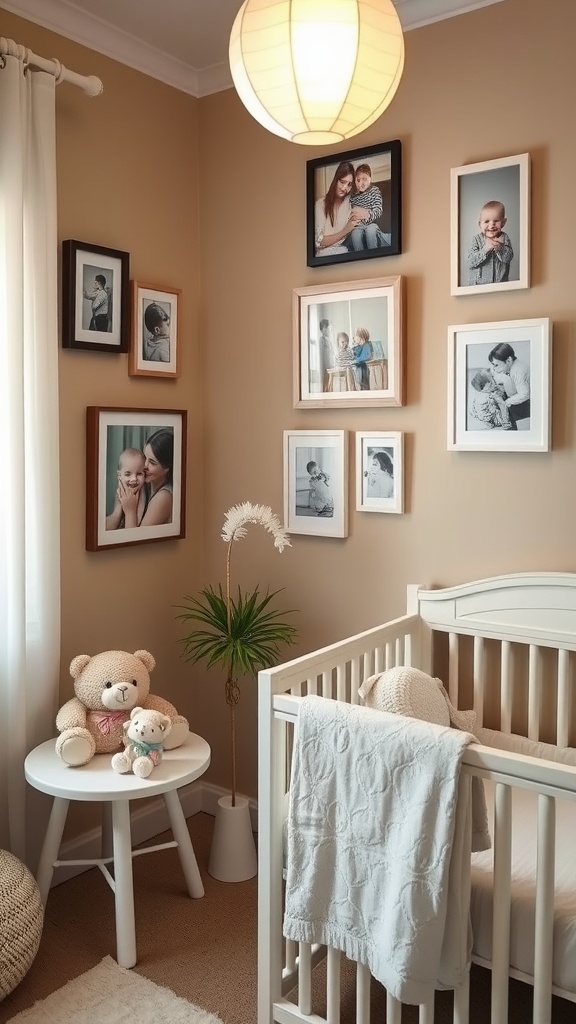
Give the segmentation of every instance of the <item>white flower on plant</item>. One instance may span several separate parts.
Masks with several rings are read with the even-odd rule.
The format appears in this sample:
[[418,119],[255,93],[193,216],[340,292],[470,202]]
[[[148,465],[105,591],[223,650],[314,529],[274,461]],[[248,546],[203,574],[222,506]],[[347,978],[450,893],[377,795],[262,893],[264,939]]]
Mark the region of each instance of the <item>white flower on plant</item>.
[[291,546],[291,542],[278,517],[274,514],[269,506],[257,505],[248,502],[244,502],[231,507],[226,514],[221,535],[223,540],[227,543],[244,538],[247,533],[245,526],[249,524],[262,525],[274,538],[274,545],[281,553],[286,546]]

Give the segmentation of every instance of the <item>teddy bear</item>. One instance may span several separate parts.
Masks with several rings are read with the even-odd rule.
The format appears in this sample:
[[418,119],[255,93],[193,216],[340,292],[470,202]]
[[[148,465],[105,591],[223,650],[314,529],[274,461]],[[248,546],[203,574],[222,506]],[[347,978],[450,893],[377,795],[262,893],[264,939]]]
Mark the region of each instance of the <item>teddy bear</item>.
[[155,766],[161,763],[164,741],[171,731],[172,725],[170,717],[157,711],[137,707],[132,709],[129,720],[123,724],[125,750],[113,755],[111,763],[114,770],[120,774],[132,771],[138,778],[147,778]]
[[164,749],[172,749],[180,746],[185,740],[189,731],[188,721],[167,700],[150,693],[150,674],[157,664],[152,654],[145,650],[138,650],[132,654],[125,651],[111,650],[94,655],[80,654],[70,663],[70,673],[74,681],[74,696],[61,707],[55,720],[59,735],[56,741],[56,752],[65,763],[73,767],[87,764],[96,753],[113,753],[123,748],[124,727],[134,707],[157,711],[169,717],[171,724],[170,735],[165,738]]

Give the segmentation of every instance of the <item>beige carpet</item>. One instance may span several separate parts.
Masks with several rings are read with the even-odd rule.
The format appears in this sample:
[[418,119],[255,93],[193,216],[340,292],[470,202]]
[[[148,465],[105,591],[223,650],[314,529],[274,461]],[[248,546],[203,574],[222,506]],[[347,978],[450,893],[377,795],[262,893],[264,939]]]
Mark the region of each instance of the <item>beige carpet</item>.
[[12,1018],[14,1024],[97,1024],[197,1024],[223,1024],[219,1018],[175,995],[168,989],[159,986],[135,973],[120,967],[108,955],[100,964],[71,981],[43,1000]]

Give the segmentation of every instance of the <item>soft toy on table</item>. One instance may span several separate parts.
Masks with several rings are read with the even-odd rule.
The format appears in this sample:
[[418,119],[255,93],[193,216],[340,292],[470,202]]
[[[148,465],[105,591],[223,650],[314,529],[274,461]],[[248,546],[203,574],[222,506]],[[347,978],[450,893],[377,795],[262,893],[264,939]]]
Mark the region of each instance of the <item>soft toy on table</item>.
[[136,707],[157,711],[169,718],[171,724],[170,735],[165,738],[164,749],[172,749],[180,746],[185,740],[189,731],[188,721],[167,700],[150,693],[150,675],[156,664],[153,654],[141,649],[134,653],[112,650],[91,656],[83,654],[74,658],[70,665],[70,672],[73,679],[75,696],[65,703],[57,714],[56,725],[60,734],[56,741],[56,753],[69,766],[80,766],[88,763],[96,753],[113,753],[123,748],[124,724],[129,720],[132,709]]
[[111,764],[115,771],[122,774],[132,771],[138,778],[147,778],[155,766],[161,763],[164,743],[172,728],[170,717],[154,710],[146,710],[137,706],[130,712],[130,719],[123,725],[125,750],[113,755]]

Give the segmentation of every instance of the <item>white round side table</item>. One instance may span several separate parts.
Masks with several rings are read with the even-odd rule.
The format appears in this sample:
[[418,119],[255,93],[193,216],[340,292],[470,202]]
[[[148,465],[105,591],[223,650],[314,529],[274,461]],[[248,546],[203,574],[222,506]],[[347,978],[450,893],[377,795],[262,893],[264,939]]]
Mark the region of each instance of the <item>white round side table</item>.
[[[46,905],[54,868],[65,865],[97,865],[115,894],[117,961],[121,967],[132,968],[137,962],[132,863],[132,856],[176,846],[190,897],[197,898],[204,896],[204,889],[191,840],[177,790],[200,777],[209,766],[211,754],[208,742],[191,732],[182,746],[163,752],[163,759],[148,778],[141,779],[131,774],[118,774],[111,767],[111,754],[95,755],[87,765],[76,767],[67,766],[55,753],[55,739],[44,742],[29,753],[25,761],[25,776],[29,784],[38,790],[55,797],[37,871],[37,881],[42,902]],[[69,806],[71,800],[101,802],[103,806],[102,858],[89,860],[57,860]],[[132,852],[130,825],[130,801],[158,795],[163,795],[174,841]],[[112,863],[114,868],[113,878],[107,866]],[[109,832],[110,808],[111,812],[111,846]]]

